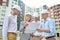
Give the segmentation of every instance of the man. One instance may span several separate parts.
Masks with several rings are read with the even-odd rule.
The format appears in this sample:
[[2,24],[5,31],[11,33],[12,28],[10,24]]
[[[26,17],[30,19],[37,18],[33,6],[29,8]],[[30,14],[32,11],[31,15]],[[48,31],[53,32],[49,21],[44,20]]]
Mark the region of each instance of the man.
[[18,5],[14,5],[12,9],[12,10],[11,14],[6,16],[3,24],[2,33],[3,40],[16,40],[16,38],[17,26],[16,16],[14,15],[18,15],[19,11],[21,11],[20,7]]
[[46,39],[47,40],[55,40],[54,36],[55,38],[54,26],[54,22],[49,16],[49,12],[47,10],[43,10],[41,13],[42,15],[43,20],[44,18],[44,24],[42,28],[43,29],[37,29],[37,31],[41,32],[45,32],[43,34]]
[[[39,17],[38,13],[34,12],[33,18],[35,19],[31,22],[36,24],[33,25],[37,24],[37,28],[36,29],[41,27],[41,22],[39,21]],[[35,32],[31,34],[32,38],[31,36],[31,40],[41,40],[42,38],[41,33],[36,30]]]
[[33,17],[33,22],[39,22],[39,16],[37,12],[34,12]]

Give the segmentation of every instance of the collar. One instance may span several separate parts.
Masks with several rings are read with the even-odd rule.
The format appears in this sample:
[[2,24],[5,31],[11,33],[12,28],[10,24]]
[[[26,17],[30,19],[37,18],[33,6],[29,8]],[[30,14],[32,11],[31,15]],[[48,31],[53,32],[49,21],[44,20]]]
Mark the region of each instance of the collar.
[[44,20],[46,21],[50,19],[50,18],[49,17]]

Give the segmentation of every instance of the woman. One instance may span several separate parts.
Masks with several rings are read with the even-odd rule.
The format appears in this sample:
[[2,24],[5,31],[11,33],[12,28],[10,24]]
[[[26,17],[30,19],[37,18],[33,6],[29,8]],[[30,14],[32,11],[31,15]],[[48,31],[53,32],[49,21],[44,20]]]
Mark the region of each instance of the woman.
[[29,25],[31,22],[31,15],[30,14],[26,14],[25,17],[25,21],[21,22],[20,26],[20,30],[22,33],[20,40],[30,40],[30,34],[29,29]]

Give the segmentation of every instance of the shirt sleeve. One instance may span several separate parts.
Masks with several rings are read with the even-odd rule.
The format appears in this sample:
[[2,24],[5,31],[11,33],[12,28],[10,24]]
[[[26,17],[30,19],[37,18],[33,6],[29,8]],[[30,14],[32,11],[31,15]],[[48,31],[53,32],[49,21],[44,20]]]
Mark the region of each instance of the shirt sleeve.
[[54,26],[55,22],[52,20],[50,20],[49,23],[50,32],[52,33],[53,32],[54,34]]
[[2,30],[2,34],[3,40],[7,40],[7,33],[9,21],[9,18],[7,17],[5,17]]

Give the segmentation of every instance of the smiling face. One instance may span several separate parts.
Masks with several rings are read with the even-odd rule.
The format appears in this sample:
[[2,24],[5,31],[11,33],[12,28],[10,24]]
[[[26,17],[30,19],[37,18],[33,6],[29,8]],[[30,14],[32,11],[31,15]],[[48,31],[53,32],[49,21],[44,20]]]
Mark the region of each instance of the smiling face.
[[30,20],[31,22],[31,15],[26,15],[25,20],[29,22]]

